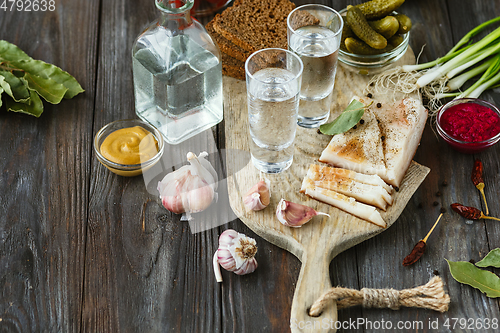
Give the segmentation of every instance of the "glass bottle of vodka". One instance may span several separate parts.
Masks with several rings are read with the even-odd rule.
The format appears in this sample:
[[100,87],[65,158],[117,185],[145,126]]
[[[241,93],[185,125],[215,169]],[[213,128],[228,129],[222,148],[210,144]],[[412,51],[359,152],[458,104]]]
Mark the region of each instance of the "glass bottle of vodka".
[[169,144],[177,144],[219,123],[223,118],[222,68],[220,51],[203,26],[197,21],[191,18],[190,13],[194,0],[155,0],[156,6],[161,12],[160,18],[139,35],[132,48],[134,92],[136,113],[139,117],[157,127]]

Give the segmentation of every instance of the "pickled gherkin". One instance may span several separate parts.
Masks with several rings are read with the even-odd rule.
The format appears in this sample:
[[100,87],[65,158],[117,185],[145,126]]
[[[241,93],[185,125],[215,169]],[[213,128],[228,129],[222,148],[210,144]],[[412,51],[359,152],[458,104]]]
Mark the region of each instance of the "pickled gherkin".
[[380,34],[375,31],[368,23],[366,19],[359,8],[352,6],[348,6],[348,8],[346,16],[346,20],[351,29],[356,35],[360,39],[366,43],[371,47],[375,49],[384,49],[387,45],[387,40]]
[[399,14],[394,17],[398,20],[399,24],[399,29],[397,33],[402,34],[406,33],[411,29],[412,25],[411,19],[407,16],[403,14]]
[[371,20],[378,19],[384,17],[388,15],[401,6],[404,2],[404,0],[373,0],[355,6],[359,8],[367,20]]
[[398,20],[393,16],[388,16],[376,21],[368,21],[369,25],[377,32],[383,36],[387,39],[391,37],[396,34],[396,33],[400,27],[400,24]]

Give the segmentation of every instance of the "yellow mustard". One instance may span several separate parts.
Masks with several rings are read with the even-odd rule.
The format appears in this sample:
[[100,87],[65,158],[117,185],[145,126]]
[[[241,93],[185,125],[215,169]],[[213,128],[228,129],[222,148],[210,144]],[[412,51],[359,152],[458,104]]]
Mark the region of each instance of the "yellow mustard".
[[126,165],[130,165],[143,163],[155,156],[158,152],[158,145],[157,141],[152,133],[139,126],[135,126],[117,130],[108,135],[102,143],[100,149],[101,154],[110,161],[120,164]]

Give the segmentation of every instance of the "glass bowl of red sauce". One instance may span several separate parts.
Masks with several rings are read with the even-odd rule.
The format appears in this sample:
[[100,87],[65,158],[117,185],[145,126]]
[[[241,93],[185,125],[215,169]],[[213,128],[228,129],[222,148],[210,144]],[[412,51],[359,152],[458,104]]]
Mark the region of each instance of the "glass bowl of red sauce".
[[460,152],[472,154],[482,151],[496,144],[500,139],[500,111],[496,106],[486,101],[474,98],[463,98],[450,101],[441,107],[438,112],[436,124],[438,133],[451,147]]

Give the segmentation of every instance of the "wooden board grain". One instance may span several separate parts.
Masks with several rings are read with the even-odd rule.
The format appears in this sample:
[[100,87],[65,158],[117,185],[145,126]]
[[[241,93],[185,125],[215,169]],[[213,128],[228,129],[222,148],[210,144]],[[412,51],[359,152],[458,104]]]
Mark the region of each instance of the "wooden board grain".
[[[300,327],[309,326],[314,332],[326,326],[329,331],[334,325],[321,325],[326,322],[335,322],[337,318],[336,304],[332,303],[318,318],[308,317],[307,310],[322,293],[331,287],[329,272],[330,261],[339,253],[385,230],[329,205],[319,202],[299,193],[302,181],[310,164],[315,163],[331,137],[320,134],[314,129],[306,129],[298,127],[294,151],[294,161],[290,169],[278,175],[265,175],[271,181],[271,202],[268,208],[258,212],[246,212],[242,200],[243,194],[259,180],[260,174],[251,162],[242,167],[237,159],[227,158],[229,179],[228,186],[231,207],[239,218],[252,230],[268,241],[291,252],[301,260],[302,265],[292,304],[290,323],[291,331],[302,331]],[[226,147],[228,151],[237,150],[249,151],[249,140],[247,118],[246,89],[245,82],[225,77],[225,103]],[[429,172],[428,168],[412,162],[399,190],[394,196],[394,203],[382,216],[389,226],[395,222],[405,207],[408,201]],[[353,95],[361,95],[370,78],[349,71],[339,65],[338,69],[332,107],[332,117],[345,108]],[[290,228],[282,225],[275,217],[275,210],[280,198],[310,206],[319,211],[329,213],[330,217],[318,216],[300,228]],[[415,59],[412,51],[408,50],[399,63],[413,63]],[[388,97],[374,96],[382,99]]]

